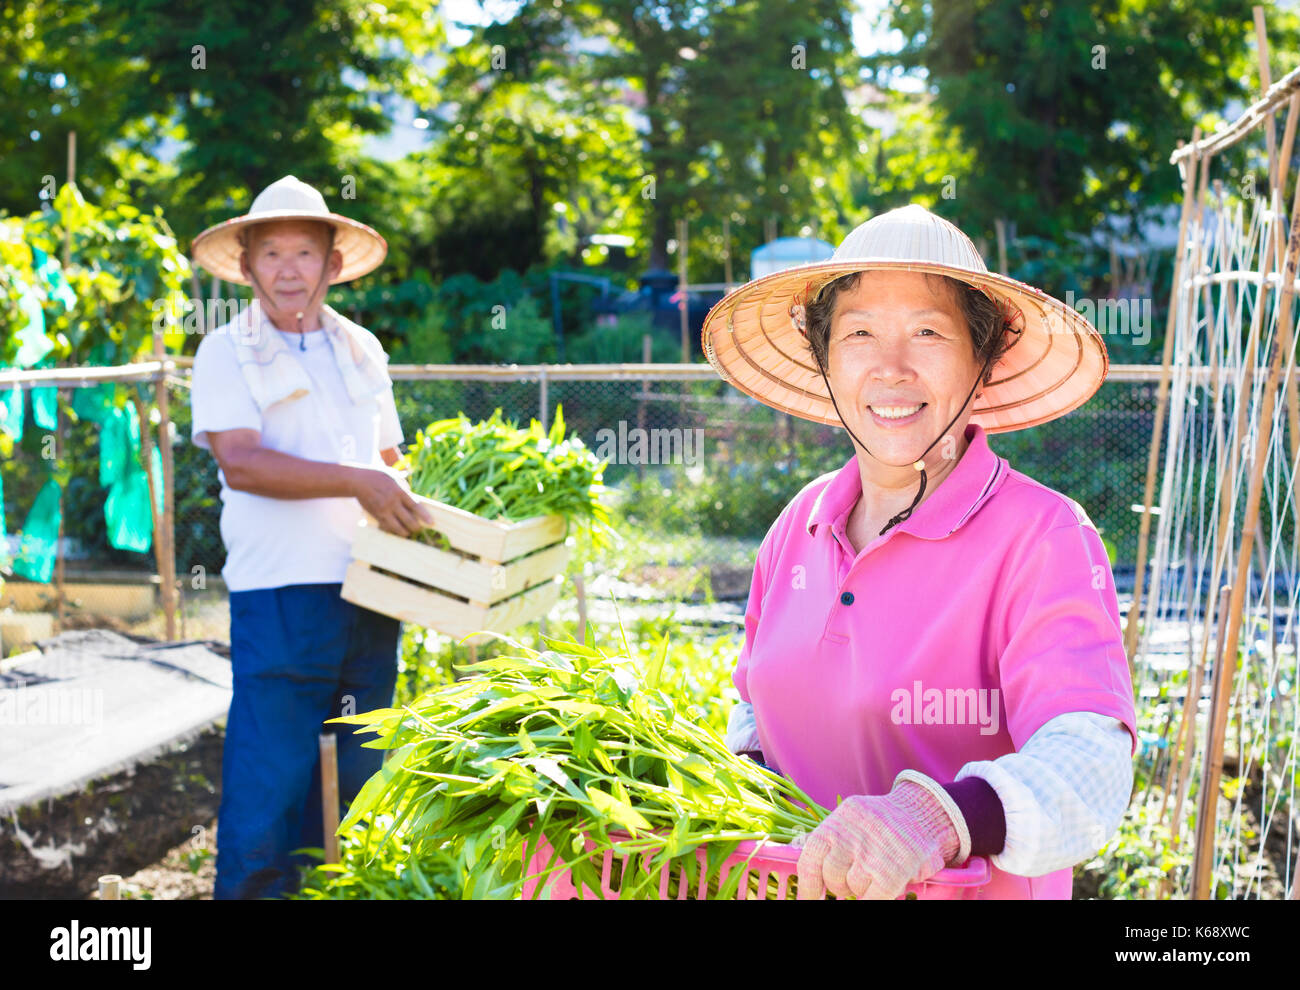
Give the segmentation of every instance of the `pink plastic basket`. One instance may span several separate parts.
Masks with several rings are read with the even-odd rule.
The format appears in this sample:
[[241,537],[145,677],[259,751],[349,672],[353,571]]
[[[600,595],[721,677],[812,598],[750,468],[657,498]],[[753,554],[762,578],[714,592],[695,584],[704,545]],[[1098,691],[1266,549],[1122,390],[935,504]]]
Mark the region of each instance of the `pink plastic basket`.
[[[749,899],[751,875],[756,875],[760,899],[791,900],[795,895],[788,880],[797,874],[798,848],[788,845],[747,841],[740,843],[735,852],[720,866],[718,884],[724,883],[735,868],[744,869],[736,893],[737,899]],[[909,885],[900,899],[975,899],[991,878],[991,867],[986,858],[975,856],[958,867],[947,868],[922,883]],[[585,887],[580,891],[562,864],[547,876],[540,876],[547,868],[552,856],[552,848],[543,836],[530,859],[526,843],[523,855],[527,864],[522,894],[524,899],[531,899],[541,883],[543,889],[536,896],[540,899],[583,899],[592,895]],[[606,899],[619,899],[618,878],[628,874],[635,854],[619,854],[607,849],[600,858],[592,860],[600,875],[601,895]],[[658,887],[659,896],[666,899],[671,874],[669,865],[661,869]],[[678,899],[689,899],[692,893],[688,888],[685,865],[680,867]],[[706,882],[705,871],[700,869],[695,892],[697,899],[703,896]],[[705,862],[704,849],[695,851],[702,868]],[[609,836],[617,841],[628,836],[612,831]],[[585,843],[588,852],[596,847],[589,838]],[[622,860],[616,878],[614,864],[616,859]]]

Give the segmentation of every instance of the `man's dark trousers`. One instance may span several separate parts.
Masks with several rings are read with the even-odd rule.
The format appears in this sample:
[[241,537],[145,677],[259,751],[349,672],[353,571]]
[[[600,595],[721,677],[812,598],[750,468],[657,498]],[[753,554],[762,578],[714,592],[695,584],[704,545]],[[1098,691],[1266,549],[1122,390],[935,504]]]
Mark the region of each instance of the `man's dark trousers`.
[[326,719],[392,706],[401,622],[341,600],[339,583],[295,585],[230,593],[233,692],[224,745],[215,899],[277,897],[297,889],[297,866],[312,863],[310,857],[289,855],[292,849],[323,846],[319,735],[325,731],[337,732],[340,814],[382,762],[383,751],[360,746],[374,734],[355,735],[351,725],[322,725]]

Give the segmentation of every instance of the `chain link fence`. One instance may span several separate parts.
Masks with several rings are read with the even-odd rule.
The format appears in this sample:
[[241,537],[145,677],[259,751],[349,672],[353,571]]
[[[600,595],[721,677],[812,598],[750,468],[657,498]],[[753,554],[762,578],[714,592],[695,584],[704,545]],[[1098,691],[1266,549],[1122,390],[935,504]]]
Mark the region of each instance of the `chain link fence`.
[[[711,591],[718,597],[744,600],[756,548],[781,510],[806,483],[845,464],[853,452],[845,432],[781,414],[741,394],[701,367],[660,365],[641,371],[633,366],[588,369],[576,378],[572,368],[462,370],[393,369],[396,404],[407,443],[428,422],[462,413],[477,421],[497,410],[523,424],[534,417],[549,425],[561,407],[566,428],[609,462],[604,476],[617,516],[637,538],[608,568],[627,566],[652,585],[664,567],[688,565],[713,576]],[[991,446],[1012,468],[1077,500],[1089,514],[1112,552],[1120,594],[1132,585],[1144,480],[1154,419],[1158,367],[1114,377],[1084,407],[1053,423],[988,438]],[[96,425],[63,418],[60,452],[68,481],[64,492],[66,625],[97,624],[162,636],[155,554],[112,549],[105,532]],[[176,632],[183,637],[226,638],[228,621],[220,573],[226,559],[219,528],[221,505],[216,463],[209,452],[192,445],[188,371],[168,377],[174,454],[174,550],[180,609]],[[29,506],[54,466],[30,436],[4,465],[5,525],[14,545]],[[55,588],[11,578],[0,595],[0,622],[22,613],[51,612]],[[30,620],[37,632],[49,633],[45,619]],[[143,386],[151,406],[153,385]]]

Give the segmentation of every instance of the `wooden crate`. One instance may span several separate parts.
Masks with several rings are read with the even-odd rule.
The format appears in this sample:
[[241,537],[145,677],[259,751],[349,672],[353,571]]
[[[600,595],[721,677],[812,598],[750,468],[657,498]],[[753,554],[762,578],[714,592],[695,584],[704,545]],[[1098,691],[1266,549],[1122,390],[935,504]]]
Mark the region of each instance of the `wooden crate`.
[[458,554],[385,532],[368,515],[357,529],[341,595],[354,604],[458,638],[480,630],[504,632],[545,615],[559,598],[560,577],[568,562],[569,550],[564,542],[566,523],[561,515],[538,517],[513,523],[489,520],[428,498],[413,496],[435,518],[434,526]]

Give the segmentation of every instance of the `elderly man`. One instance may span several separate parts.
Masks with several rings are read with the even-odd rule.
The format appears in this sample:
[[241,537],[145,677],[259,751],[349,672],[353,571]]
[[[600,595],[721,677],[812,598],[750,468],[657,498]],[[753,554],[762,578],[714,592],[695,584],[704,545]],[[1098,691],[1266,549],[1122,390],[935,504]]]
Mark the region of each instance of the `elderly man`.
[[[228,556],[222,573],[230,593],[233,694],[225,738],[215,898],[276,897],[297,887],[295,848],[323,845],[318,736],[328,718],[392,705],[401,623],[340,599],[352,534],[365,509],[388,531],[406,536],[432,521],[391,469],[403,437],[386,368],[387,358],[376,337],[323,304],[325,287],[367,274],[383,260],[387,243],[370,227],[328,211],[320,192],[289,175],[262,191],[247,214],[205,230],[193,243],[194,262],[223,279],[252,286],[256,300],[235,319],[206,335],[197,352],[192,375],[193,442],[213,452],[221,470],[221,532]],[[381,754],[346,731],[338,739],[340,797],[346,804],[381,764]]]

